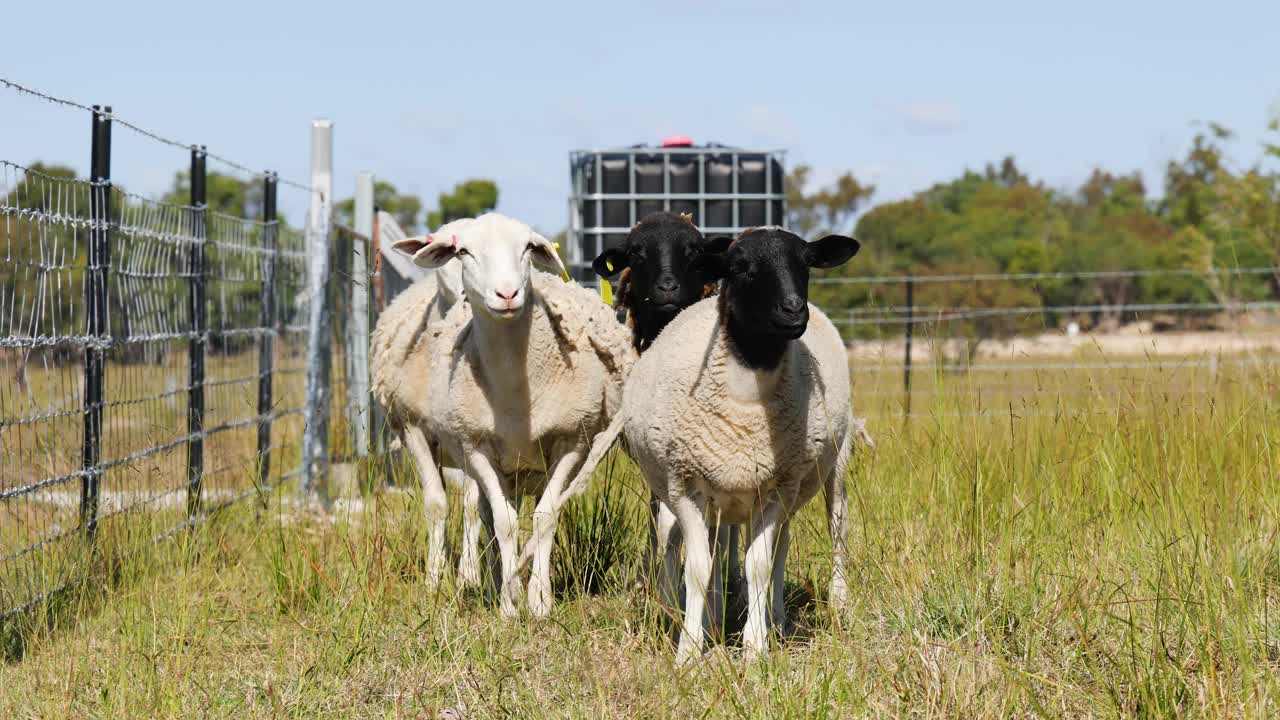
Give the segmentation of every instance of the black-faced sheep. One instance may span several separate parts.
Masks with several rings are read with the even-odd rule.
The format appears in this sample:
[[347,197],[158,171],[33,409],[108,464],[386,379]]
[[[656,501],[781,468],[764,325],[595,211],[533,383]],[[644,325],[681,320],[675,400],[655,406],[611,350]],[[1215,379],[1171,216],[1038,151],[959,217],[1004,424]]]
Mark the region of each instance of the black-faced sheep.
[[634,366],[625,386],[622,408],[604,432],[597,436],[580,472],[562,495],[562,502],[584,490],[593,468],[622,433],[655,495],[665,498],[684,528],[686,609],[676,660],[686,662],[700,655],[703,642],[703,616],[712,570],[706,523],[717,512],[723,522],[748,524],[750,529],[745,566],[749,598],[743,645],[749,655],[767,650],[769,625],[782,623],[781,602],[769,602],[780,595],[792,514],[821,490],[826,490],[833,554],[832,601],[841,605],[848,591],[845,570],[846,517],[844,471],[858,431],[851,409],[849,368],[845,346],[831,321],[807,301],[809,268],[832,268],[849,260],[859,248],[855,239],[832,235],[811,243],[776,227],[745,232],[725,253],[700,255],[695,264],[710,276],[723,279],[719,296],[701,301],[676,317]]

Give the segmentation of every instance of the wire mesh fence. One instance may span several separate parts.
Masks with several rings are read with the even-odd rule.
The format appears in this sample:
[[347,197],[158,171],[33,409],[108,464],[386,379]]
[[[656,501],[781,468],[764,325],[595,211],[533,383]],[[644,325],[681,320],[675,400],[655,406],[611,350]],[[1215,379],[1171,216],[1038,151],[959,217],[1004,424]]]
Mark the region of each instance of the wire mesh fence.
[[1191,402],[1212,398],[1216,382],[1256,382],[1259,389],[1268,389],[1280,357],[1280,267],[1170,268],[1033,273],[818,278],[813,295],[848,341],[857,403],[870,418],[917,417],[940,411],[976,415],[1004,412],[1041,413],[1066,406],[1093,411],[1113,410],[1149,388]]
[[277,175],[254,173],[263,186],[251,218],[211,211],[206,199],[206,150],[190,147],[190,202],[158,201],[125,192],[110,180],[110,110],[92,107],[93,130],[89,179],[61,169],[49,172],[0,159],[0,453],[6,459],[0,472],[0,626],[65,590],[94,578],[96,551],[129,552],[205,520],[224,507],[243,501],[270,499],[274,488],[300,475],[310,314],[317,300],[333,308],[325,334],[332,334],[330,430],[331,460],[344,461],[370,445],[352,438],[353,428],[368,430],[369,401],[353,395],[368,382],[348,382],[348,374],[368,372],[347,359],[347,347],[364,341],[352,336],[351,311],[368,312],[368,273],[353,275],[352,252],[369,253],[368,237],[338,226],[319,239],[337,271],[314,288],[308,274],[308,234],[283,222],[276,214]]

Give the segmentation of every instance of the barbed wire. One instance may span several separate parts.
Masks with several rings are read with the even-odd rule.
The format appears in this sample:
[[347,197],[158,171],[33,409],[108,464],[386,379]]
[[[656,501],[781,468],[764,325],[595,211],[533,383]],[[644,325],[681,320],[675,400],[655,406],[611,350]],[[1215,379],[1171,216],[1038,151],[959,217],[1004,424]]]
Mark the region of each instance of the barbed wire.
[[[55,96],[18,83],[0,76],[0,85],[22,94],[28,95],[51,103],[84,111],[95,112],[92,107],[79,102]],[[161,135],[129,121],[112,112],[101,111],[102,115],[110,118],[112,122],[161,144],[188,151],[197,146],[190,143],[184,143]],[[204,150],[206,157],[238,171],[249,175],[258,180],[268,177],[268,172],[255,170],[230,158]],[[320,192],[309,185],[282,177],[277,173],[273,173],[278,183],[309,193]]]
[[[1186,369],[1214,369],[1222,367],[1269,367],[1280,364],[1280,357],[1260,356],[1258,357],[1236,358],[1181,359],[1173,358],[1165,359],[1139,360],[1030,363],[1024,364],[1002,363],[935,363],[914,361],[911,366],[918,371],[967,372],[1036,372],[1074,370],[1135,370],[1156,369],[1172,371]],[[850,371],[881,371],[887,368],[896,371],[901,368],[901,363],[883,364],[851,364]]]
[[967,282],[1007,280],[1092,279],[1110,279],[1161,276],[1202,276],[1222,274],[1231,275],[1273,274],[1280,275],[1280,266],[1260,266],[1258,267],[1216,268],[1205,270],[1183,269],[1143,269],[1092,271],[1069,271],[1026,273],[998,273],[876,276],[858,277],[814,278],[810,283],[822,285],[861,284],[901,284],[910,281],[914,283]]
[[1211,303],[1167,303],[1097,304],[1001,307],[983,308],[959,308],[954,312],[906,317],[832,317],[831,322],[841,325],[893,325],[920,324],[1016,315],[1028,315],[1040,313],[1074,313],[1097,312],[1119,313],[1156,312],[1182,312],[1224,310],[1271,310],[1280,309],[1280,301],[1254,301],[1253,302]]

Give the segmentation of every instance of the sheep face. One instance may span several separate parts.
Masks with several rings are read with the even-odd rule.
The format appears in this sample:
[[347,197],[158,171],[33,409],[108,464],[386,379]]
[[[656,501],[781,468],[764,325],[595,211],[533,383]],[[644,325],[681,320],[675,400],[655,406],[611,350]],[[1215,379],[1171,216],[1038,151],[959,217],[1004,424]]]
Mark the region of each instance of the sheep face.
[[780,228],[758,228],[746,232],[723,253],[707,253],[699,256],[693,263],[710,276],[722,279],[720,313],[738,357],[751,367],[773,367],[780,361],[786,342],[803,336],[808,324],[808,285],[810,268],[832,268],[847,262],[859,250],[859,242],[849,237],[830,235],[810,243]]
[[530,290],[530,267],[532,263],[550,272],[563,274],[564,268],[551,242],[522,222],[491,212],[455,228],[449,225],[424,239],[412,238],[421,243],[413,256],[416,264],[431,268],[440,267],[453,260],[461,266],[462,287],[472,307],[481,308],[494,318],[504,320],[522,316]]
[[709,244],[687,216],[671,212],[656,212],[647,216],[630,231],[622,247],[608,249],[593,261],[593,270],[602,277],[610,277],[626,268],[630,268],[630,293],[626,303],[633,312],[651,314],[668,320],[680,311],[701,299],[704,286],[709,280],[703,272],[691,267],[691,262],[699,253],[723,250],[728,241],[720,241],[718,245]]

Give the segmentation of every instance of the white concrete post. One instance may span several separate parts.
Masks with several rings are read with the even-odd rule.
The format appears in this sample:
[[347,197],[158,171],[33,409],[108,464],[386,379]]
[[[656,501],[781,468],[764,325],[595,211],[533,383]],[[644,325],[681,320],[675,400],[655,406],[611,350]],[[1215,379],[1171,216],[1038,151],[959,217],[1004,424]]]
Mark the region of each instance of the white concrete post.
[[323,501],[327,500],[328,433],[331,391],[331,323],[328,297],[330,273],[329,242],[332,201],[332,121],[319,119],[312,122],[311,131],[311,196],[306,227],[306,247],[308,270],[307,294],[309,315],[302,462],[298,492],[302,502],[316,496]]
[[370,283],[370,245],[373,233],[374,195],[374,178],[372,173],[362,172],[357,175],[354,202],[354,230],[363,237],[354,239],[351,263],[351,316],[348,323],[349,339],[347,350],[349,375],[347,380],[348,396],[348,416],[354,439],[353,447],[357,456],[362,457],[369,454],[371,406],[369,357],[370,343],[370,315],[369,311]]

